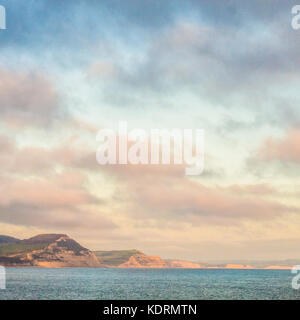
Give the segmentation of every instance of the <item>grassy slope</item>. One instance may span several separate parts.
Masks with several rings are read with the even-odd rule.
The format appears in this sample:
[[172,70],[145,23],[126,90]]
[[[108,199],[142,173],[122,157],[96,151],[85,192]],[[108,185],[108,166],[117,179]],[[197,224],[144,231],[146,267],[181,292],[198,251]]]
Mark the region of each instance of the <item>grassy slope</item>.
[[133,249],[134,250],[126,250],[106,251],[96,251],[94,252],[98,259],[100,263],[113,266],[117,266],[127,261],[132,255],[137,254],[141,254],[141,252],[137,250]]
[[0,255],[6,255],[23,253],[30,252],[34,250],[37,250],[45,248],[48,245],[44,243],[33,244],[13,243],[11,244],[1,244],[0,247]]
[[[46,248],[50,244],[56,241],[62,237],[67,237],[66,235],[60,234],[42,234],[29,239],[21,240],[16,239],[5,236],[0,236],[0,256],[6,256],[18,254],[22,254]],[[88,251],[78,243],[72,239],[67,238],[62,241],[59,241],[57,244],[58,247],[62,247],[63,249],[73,251],[76,255],[80,255],[82,251]]]

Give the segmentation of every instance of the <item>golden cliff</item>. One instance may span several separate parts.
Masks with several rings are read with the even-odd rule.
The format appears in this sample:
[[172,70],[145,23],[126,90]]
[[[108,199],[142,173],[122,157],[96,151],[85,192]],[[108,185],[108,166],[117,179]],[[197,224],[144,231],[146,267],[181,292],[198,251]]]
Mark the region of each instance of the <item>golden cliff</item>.
[[219,263],[202,264],[181,260],[165,260],[158,256],[147,255],[140,251],[134,249],[130,250],[98,251],[92,251],[83,247],[77,242],[64,234],[43,234],[28,239],[22,240],[2,235],[0,235],[0,265],[11,267],[22,267],[26,266],[31,267],[59,268],[66,267],[83,267],[106,268],[184,268],[196,269],[198,268],[215,269],[290,269],[292,265],[300,264],[296,260],[279,261],[256,261],[237,263]]
[[144,254],[140,253],[141,254],[135,254],[130,257],[129,260],[124,263],[119,265],[118,268],[168,268],[168,266],[165,261],[161,258],[157,256],[148,256]]
[[65,267],[101,267],[101,265],[93,252],[83,247],[78,243],[66,235],[56,234],[47,234],[45,235],[41,235],[25,240],[18,240],[13,242],[1,244],[0,249],[0,263],[6,266],[28,266],[54,268]]

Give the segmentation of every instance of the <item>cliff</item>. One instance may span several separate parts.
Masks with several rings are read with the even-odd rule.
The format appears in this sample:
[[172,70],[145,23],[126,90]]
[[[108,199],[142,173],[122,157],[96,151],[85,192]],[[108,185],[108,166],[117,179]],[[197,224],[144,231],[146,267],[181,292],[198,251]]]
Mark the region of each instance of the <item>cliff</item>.
[[22,240],[4,235],[0,235],[0,265],[12,267],[42,267],[49,268],[72,267],[133,268],[187,268],[194,269],[198,268],[217,269],[289,269],[294,265],[299,264],[299,260],[273,261],[236,261],[226,262],[197,263],[181,260],[165,260],[158,256],[147,255],[140,251],[135,249],[130,250],[96,251],[93,252],[88,249],[83,247],[77,242],[65,234],[42,234],[31,238]]
[[13,241],[1,242],[0,249],[0,264],[6,266],[32,266],[52,268],[65,267],[101,267],[101,265],[93,252],[83,247],[78,243],[66,235],[62,234],[44,234],[28,239],[22,240],[16,239]]
[[168,266],[165,261],[161,258],[157,256],[148,256],[142,253],[138,254],[135,254],[130,257],[129,260],[124,263],[119,265],[118,267],[121,268],[168,268]]
[[104,264],[108,267],[123,268],[199,268],[204,267],[199,264],[187,261],[179,260],[165,260],[158,256],[153,256],[147,255],[137,250],[133,249],[133,250],[104,251],[95,251],[95,253],[98,258],[100,263]]
[[188,261],[180,260],[166,260],[167,266],[170,268],[182,268],[191,269],[204,268],[206,267],[200,264]]

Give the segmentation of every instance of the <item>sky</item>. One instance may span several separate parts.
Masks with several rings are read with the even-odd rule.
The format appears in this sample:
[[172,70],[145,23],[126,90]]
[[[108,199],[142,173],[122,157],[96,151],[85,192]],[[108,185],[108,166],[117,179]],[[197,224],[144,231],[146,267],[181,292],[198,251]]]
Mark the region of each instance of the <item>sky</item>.
[[[0,234],[26,238],[41,233],[66,233],[90,249],[106,250],[135,248],[149,254],[198,261],[222,259],[275,259],[300,258],[300,182],[300,90],[300,32],[291,27],[293,1],[267,0],[263,1],[145,0],[62,1],[54,0],[0,0],[0,4],[6,7],[7,29],[0,32]],[[97,132],[103,128],[115,128],[121,120],[127,121],[130,128],[205,129],[205,169],[200,176],[186,176],[182,165],[129,165],[101,166],[96,162]]]

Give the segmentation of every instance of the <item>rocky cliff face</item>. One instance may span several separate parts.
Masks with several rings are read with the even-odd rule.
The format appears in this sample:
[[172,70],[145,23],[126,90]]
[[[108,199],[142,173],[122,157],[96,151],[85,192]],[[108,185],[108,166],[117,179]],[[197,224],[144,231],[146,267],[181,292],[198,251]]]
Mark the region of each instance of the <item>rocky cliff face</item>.
[[100,263],[94,253],[87,249],[80,246],[78,243],[65,235],[60,237],[52,243],[49,244],[45,249],[33,251],[32,253],[27,254],[26,258],[34,265],[42,267],[99,267]]
[[142,253],[138,253],[140,254],[135,254],[130,257],[128,261],[118,266],[120,268],[168,268],[167,264],[166,263],[163,259],[157,256],[148,256]]
[[7,266],[32,266],[53,268],[64,267],[101,267],[101,265],[93,252],[83,247],[78,243],[66,235],[60,234],[49,234],[47,235],[41,235],[25,240],[20,240],[14,244],[2,244],[0,254],[0,263]]
[[[105,262],[107,267],[128,268],[203,268],[200,264],[187,261],[179,260],[165,260],[158,256],[149,256],[139,251],[135,250],[120,251],[102,252],[101,256],[97,253],[100,262]],[[109,263],[114,261],[113,265]],[[114,257],[109,259],[106,257]]]
[[245,263],[200,264],[192,262],[180,260],[165,260],[157,256],[149,256],[135,249],[127,250],[103,251],[97,251],[93,252],[85,248],[65,234],[43,234],[28,239],[22,240],[2,235],[0,235],[0,265],[17,267],[32,266],[49,268],[72,267],[91,267],[124,268],[182,268],[245,269],[259,268],[260,269],[290,269],[292,265],[300,264],[298,260],[276,261],[263,261]]
[[107,267],[120,268],[202,268],[205,267],[199,264],[187,261],[179,260],[165,260],[157,256],[149,256],[135,249],[131,250],[126,250],[104,251],[94,251],[99,260],[99,262]]
[[179,260],[166,260],[166,263],[169,268],[182,268],[191,269],[204,268],[204,266],[197,263],[187,261]]

